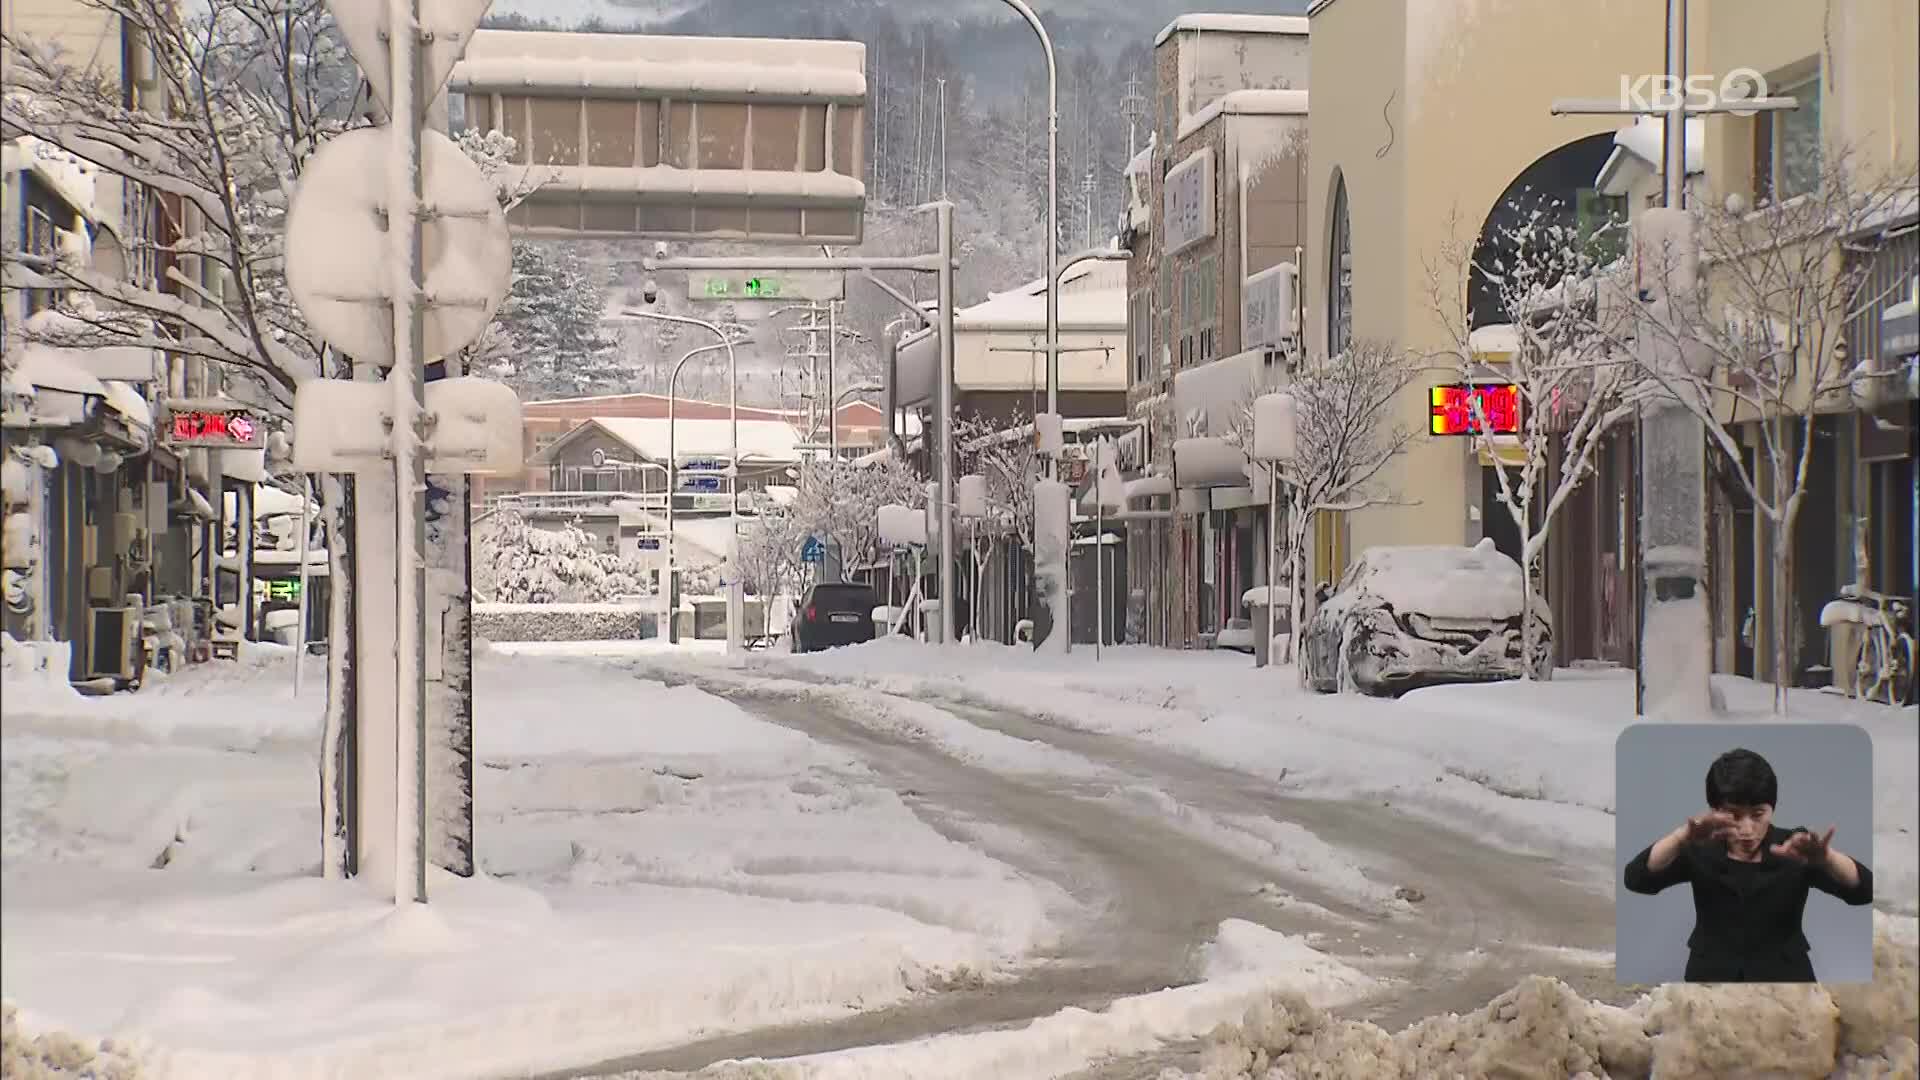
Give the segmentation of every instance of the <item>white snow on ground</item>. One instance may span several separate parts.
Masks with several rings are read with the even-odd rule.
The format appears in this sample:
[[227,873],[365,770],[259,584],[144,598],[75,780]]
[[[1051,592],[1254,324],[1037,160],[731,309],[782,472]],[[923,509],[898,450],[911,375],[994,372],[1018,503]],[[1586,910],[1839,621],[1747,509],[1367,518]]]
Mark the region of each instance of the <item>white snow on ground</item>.
[[1229,919],[1206,949],[1204,982],[1122,999],[1099,1011],[1069,1008],[1016,1028],[975,1033],[942,1035],[913,1041],[767,1063],[746,1062],[737,1069],[714,1069],[721,1078],[734,1072],[768,1080],[954,1080],[1009,1077],[1040,1078],[1067,1075],[1106,1058],[1150,1052],[1169,1042],[1194,1038],[1240,1018],[1249,1007],[1285,991],[1325,1009],[1357,999],[1377,984],[1369,976],[1311,949],[1299,940],[1245,921]]
[[1064,895],[932,830],[855,761],[700,691],[636,678],[605,661],[483,653],[477,658],[476,799],[481,879],[436,878],[430,907],[400,912],[359,884],[318,881],[317,760],[322,664],[310,658],[302,697],[292,697],[289,652],[262,648],[239,663],[204,664],[135,694],[90,699],[7,672],[0,726],[1,903],[0,994],[18,1008],[23,1037],[52,1031],[111,1037],[138,1050],[144,1077],[462,1076],[563,1066],[753,1026],[832,1017],[892,1003],[935,981],[994,972],[1051,940]]
[[[1127,647],[1107,649],[1097,664],[1080,652],[1061,659],[992,644],[943,649],[895,637],[867,645],[802,656],[757,656],[730,665],[775,673],[805,673],[893,693],[1013,709],[1071,728],[1131,736],[1208,761],[1274,779],[1290,793],[1331,797],[1366,796],[1471,832],[1496,830],[1507,844],[1589,866],[1608,879],[1613,838],[1614,744],[1620,732],[1634,721],[1632,672],[1562,670],[1549,682],[1430,688],[1393,700],[1312,693],[1300,688],[1290,668],[1255,669],[1243,655]],[[1859,724],[1873,737],[1875,768],[1874,866],[1883,908],[1910,914],[1920,910],[1920,793],[1920,725],[1912,708],[1902,710],[1796,690],[1786,721]],[[1771,688],[1742,679],[1716,678],[1734,721],[1763,722],[1771,718]]]

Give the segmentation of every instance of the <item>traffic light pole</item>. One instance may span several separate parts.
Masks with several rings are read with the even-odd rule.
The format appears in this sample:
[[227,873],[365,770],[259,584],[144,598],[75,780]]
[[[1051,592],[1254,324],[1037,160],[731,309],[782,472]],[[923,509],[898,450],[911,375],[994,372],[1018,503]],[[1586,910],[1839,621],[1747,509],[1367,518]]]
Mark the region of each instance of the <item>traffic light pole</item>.
[[920,208],[936,212],[940,248],[933,254],[906,256],[733,257],[649,257],[642,260],[643,269],[649,273],[664,270],[738,270],[769,271],[832,270],[905,270],[936,274],[941,308],[936,326],[940,347],[940,379],[936,390],[937,428],[940,454],[936,462],[939,509],[941,616],[944,642],[954,639],[953,496],[954,489],[953,456],[950,451],[954,408],[954,253],[952,203],[941,201]]
[[[1703,719],[1712,712],[1710,635],[1706,593],[1706,432],[1703,422],[1680,401],[1661,394],[1644,403],[1635,423],[1638,516],[1636,632],[1636,714],[1663,719]],[[1686,215],[1686,127],[1689,116],[1716,113],[1751,113],[1797,109],[1793,98],[1759,97],[1691,107],[1686,102],[1688,0],[1667,0],[1665,100],[1651,108],[1622,100],[1556,100],[1553,115],[1662,115],[1664,207],[1643,212],[1636,231],[1641,329],[1636,336],[1642,363],[1667,385],[1674,385],[1685,364],[1682,311],[1696,302],[1698,250]],[[1660,262],[1647,264],[1656,246]]]

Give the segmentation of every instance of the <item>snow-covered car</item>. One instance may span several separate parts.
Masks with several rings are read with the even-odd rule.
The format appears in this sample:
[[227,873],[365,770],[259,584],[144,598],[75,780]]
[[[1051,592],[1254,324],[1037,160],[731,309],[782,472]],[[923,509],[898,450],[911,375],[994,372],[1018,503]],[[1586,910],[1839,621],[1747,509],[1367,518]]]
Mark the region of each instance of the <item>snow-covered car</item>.
[[[1411,546],[1370,548],[1362,554],[1306,625],[1300,661],[1306,683],[1321,693],[1355,689],[1374,695],[1397,695],[1422,686],[1515,679],[1524,675],[1522,631],[1523,575],[1519,565],[1485,540],[1474,546]],[[1544,600],[1535,595],[1530,606],[1535,628],[1535,670],[1540,673],[1551,664],[1552,621]]]

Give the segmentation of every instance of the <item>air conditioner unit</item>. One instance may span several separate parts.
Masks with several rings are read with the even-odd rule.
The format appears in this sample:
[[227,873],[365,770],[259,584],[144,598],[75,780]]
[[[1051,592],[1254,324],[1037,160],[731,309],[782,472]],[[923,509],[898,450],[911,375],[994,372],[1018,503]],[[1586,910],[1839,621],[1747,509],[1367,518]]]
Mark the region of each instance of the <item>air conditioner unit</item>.
[[107,677],[124,680],[134,679],[137,654],[140,647],[140,611],[130,607],[96,607],[87,609],[86,669],[89,678]]
[[111,564],[101,564],[88,567],[86,573],[86,594],[90,603],[102,604],[111,603],[119,598],[119,591],[116,585],[117,567]]

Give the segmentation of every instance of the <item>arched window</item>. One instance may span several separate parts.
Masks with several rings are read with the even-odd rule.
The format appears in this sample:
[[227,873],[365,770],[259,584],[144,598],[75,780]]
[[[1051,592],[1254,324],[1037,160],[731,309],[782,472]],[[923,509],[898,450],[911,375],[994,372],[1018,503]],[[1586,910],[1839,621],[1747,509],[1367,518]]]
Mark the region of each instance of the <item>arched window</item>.
[[1603,196],[1594,187],[1596,177],[1615,148],[1612,133],[1601,133],[1570,142],[1536,159],[1507,186],[1483,223],[1473,253],[1468,298],[1470,326],[1476,328],[1513,321],[1487,272],[1516,258],[1529,222],[1537,221],[1541,225],[1576,226],[1579,237],[1592,246],[1591,255],[1602,266],[1625,253],[1625,200]]
[[1336,356],[1347,350],[1352,338],[1352,249],[1349,211],[1344,178],[1336,174],[1335,187],[1331,204],[1331,229],[1329,249],[1327,292],[1327,356]]

